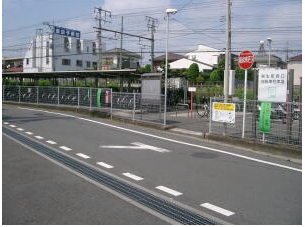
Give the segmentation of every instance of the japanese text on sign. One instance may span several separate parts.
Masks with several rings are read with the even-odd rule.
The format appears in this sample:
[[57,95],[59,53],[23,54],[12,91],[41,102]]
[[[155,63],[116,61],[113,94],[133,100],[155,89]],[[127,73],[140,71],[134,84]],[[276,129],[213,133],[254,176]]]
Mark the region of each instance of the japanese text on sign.
[[214,102],[213,104],[212,115],[212,119],[213,121],[229,123],[235,123],[235,104],[229,103],[220,103]]
[[286,101],[287,91],[287,70],[267,69],[260,69],[259,71],[258,86],[258,100],[261,101],[277,101],[284,102]]

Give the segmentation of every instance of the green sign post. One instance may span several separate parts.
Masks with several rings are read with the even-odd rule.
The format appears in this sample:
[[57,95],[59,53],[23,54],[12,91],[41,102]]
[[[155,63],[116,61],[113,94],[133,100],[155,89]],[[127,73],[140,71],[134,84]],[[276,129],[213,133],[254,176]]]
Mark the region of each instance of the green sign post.
[[102,106],[101,101],[101,99],[102,89],[99,88],[97,92],[97,106],[100,107]]
[[270,133],[270,126],[271,108],[271,102],[263,102],[261,103],[260,120],[260,128],[261,132],[266,133]]

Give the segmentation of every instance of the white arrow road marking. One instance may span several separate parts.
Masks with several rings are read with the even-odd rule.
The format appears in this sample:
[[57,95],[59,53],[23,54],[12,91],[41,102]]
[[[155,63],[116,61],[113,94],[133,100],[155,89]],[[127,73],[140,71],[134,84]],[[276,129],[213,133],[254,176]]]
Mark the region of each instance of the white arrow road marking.
[[130,143],[135,146],[107,146],[101,145],[100,148],[104,148],[121,149],[143,149],[141,150],[146,149],[151,150],[163,153],[170,152],[169,150],[162,148],[160,148],[148,145],[138,142],[133,142],[135,143]]

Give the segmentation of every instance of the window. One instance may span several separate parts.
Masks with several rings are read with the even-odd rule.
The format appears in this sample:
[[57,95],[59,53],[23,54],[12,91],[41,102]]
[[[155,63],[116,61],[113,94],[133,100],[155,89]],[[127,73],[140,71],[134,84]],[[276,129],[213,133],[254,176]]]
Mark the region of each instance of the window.
[[92,66],[96,71],[97,67],[97,62],[92,62]]
[[81,67],[83,66],[83,64],[82,60],[76,60],[76,66]]
[[65,51],[69,51],[70,49],[70,42],[68,37],[64,37],[64,47]]
[[96,43],[94,42],[92,42],[92,53],[95,54],[96,54]]
[[26,58],[26,65],[29,65],[29,58]]
[[46,64],[48,65],[50,60],[49,59],[49,51],[50,45],[48,40],[46,43]]
[[89,68],[91,67],[91,62],[89,61],[86,62],[86,67]]
[[77,52],[81,52],[81,43],[80,39],[77,39],[76,42],[76,46]]
[[105,65],[113,65],[113,58],[111,57],[106,57],[105,61]]
[[89,46],[87,46],[87,53],[89,53]]
[[62,65],[69,65],[70,67],[71,63],[71,60],[69,59],[62,59]]

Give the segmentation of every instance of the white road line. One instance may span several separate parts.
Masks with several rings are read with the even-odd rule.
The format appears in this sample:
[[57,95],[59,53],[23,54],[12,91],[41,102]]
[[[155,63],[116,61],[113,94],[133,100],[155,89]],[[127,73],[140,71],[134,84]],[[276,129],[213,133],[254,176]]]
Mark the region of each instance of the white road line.
[[87,159],[91,158],[91,157],[81,153],[76,153],[76,155],[85,159]]
[[9,125],[10,127],[15,128],[17,126],[13,125]]
[[170,131],[179,132],[181,133],[194,135],[198,136],[202,136],[203,134],[203,133],[195,131],[188,130],[180,128],[173,128],[171,129],[170,130]]
[[34,137],[40,140],[44,139],[45,138],[40,136],[36,136]]
[[2,122],[6,125],[10,123],[7,122]]
[[71,151],[72,149],[68,147],[64,146],[60,146],[60,148],[66,151]]
[[177,196],[184,194],[177,191],[171,189],[164,186],[157,186],[159,187],[155,187],[158,189],[173,195],[176,196]]
[[22,131],[23,131],[25,130],[21,128],[17,128],[17,130]]
[[130,173],[124,173],[121,175],[123,175],[130,178],[135,180],[138,181],[145,179],[143,178]]
[[278,167],[295,171],[300,172],[302,172],[302,169],[300,169],[275,163],[262,160],[254,158],[225,151],[218,149],[208,147],[200,145],[184,142],[155,135],[138,131],[117,126],[88,119],[71,115],[54,112],[41,110],[27,108],[17,107],[20,109],[28,110],[32,111],[43,112],[58,115],[69,117],[85,121],[90,122],[97,124],[122,130],[123,131],[133,132],[134,133],[151,137],[175,143],[189,146],[208,150],[233,156],[252,161]]
[[27,131],[29,132],[25,132],[26,134],[31,135],[34,133]]
[[230,216],[236,213],[230,211],[214,205],[209,203],[205,203],[200,205],[201,206],[214,211],[224,215],[226,216]]
[[96,164],[109,169],[111,168],[115,168],[114,167],[106,163],[102,162],[97,162]]
[[50,140],[47,140],[46,142],[53,145],[56,144],[58,143]]

